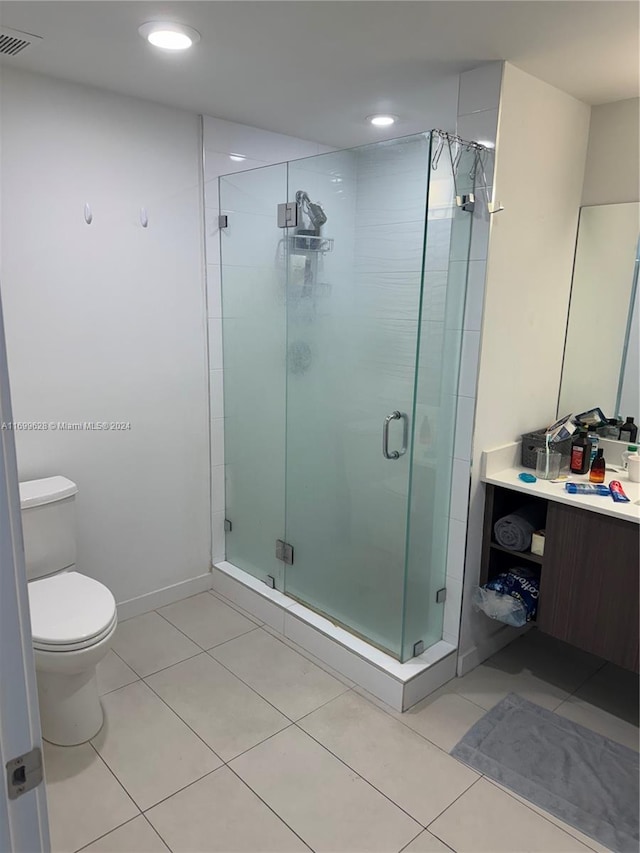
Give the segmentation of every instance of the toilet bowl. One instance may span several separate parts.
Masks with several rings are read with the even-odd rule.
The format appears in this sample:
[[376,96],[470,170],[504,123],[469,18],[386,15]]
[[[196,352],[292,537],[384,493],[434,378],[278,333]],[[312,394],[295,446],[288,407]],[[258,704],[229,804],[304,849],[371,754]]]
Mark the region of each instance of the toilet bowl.
[[94,737],[104,725],[96,678],[96,666],[109,650],[117,625],[116,602],[111,592],[101,583],[76,571],[73,503],[77,492],[76,485],[62,476],[20,483],[22,517],[31,622],[42,731],[45,740],[63,746],[80,744]]

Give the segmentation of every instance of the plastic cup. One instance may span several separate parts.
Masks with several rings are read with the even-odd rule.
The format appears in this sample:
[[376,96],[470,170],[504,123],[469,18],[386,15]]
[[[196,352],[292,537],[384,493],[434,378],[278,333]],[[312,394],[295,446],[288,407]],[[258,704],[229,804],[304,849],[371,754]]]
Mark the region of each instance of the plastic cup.
[[536,452],[536,475],[539,479],[552,480],[557,478],[559,474],[562,457],[559,452],[550,450],[546,448],[538,448]]

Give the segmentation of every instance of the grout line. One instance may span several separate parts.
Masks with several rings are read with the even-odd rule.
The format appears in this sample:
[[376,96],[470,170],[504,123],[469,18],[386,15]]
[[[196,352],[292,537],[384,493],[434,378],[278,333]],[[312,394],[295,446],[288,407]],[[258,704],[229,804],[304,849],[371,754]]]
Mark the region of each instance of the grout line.
[[154,694],[171,712],[179,720],[200,740],[207,749],[212,752],[215,757],[223,764],[226,764],[223,760],[213,749],[198,733],[187,721],[183,719],[180,715],[150,684],[143,680],[143,682],[147,688],[151,690]]
[[170,850],[168,843],[164,839],[159,832],[153,825],[145,813],[143,812],[141,815],[151,829],[153,833],[157,836],[161,843],[169,850]]
[[116,830],[126,825],[143,816],[142,811],[140,813],[107,831],[108,832],[103,833],[90,841],[86,844],[81,847],[76,849],[75,853],[79,853],[84,850],[91,845],[105,837]]
[[[171,668],[172,667],[192,659],[206,652],[198,647],[197,652],[188,656],[188,657],[179,660],[144,675],[139,675],[139,680],[143,680]],[[124,685],[125,687],[130,685]],[[122,687],[117,689],[123,689]],[[109,692],[115,692],[114,690]]]
[[231,769],[230,765],[237,759],[273,738],[295,725],[295,722],[289,722],[289,724],[277,731],[267,736],[257,743],[239,753],[228,760],[225,764]]
[[277,819],[281,822],[304,844],[306,848],[313,852],[313,848],[310,847],[301,835],[288,824],[281,815],[276,812],[274,808],[273,808],[232,768],[228,766],[228,768],[236,777],[251,792],[275,815]]
[[443,840],[433,832],[430,828],[439,818],[459,800],[476,784],[482,779],[485,778],[480,774],[476,780],[475,780],[435,817],[430,821],[426,828],[441,841]]
[[[337,755],[328,747],[320,741],[313,735],[295,723],[294,726],[304,735],[308,737],[337,760],[342,765],[347,768],[370,787],[402,812],[420,827],[426,828],[425,824],[422,823],[402,806],[397,803],[364,776],[344,759]],[[473,784],[478,780],[474,780]]]
[[193,780],[177,790],[159,800],[140,812],[146,818],[146,814],[173,797],[191,787],[211,775],[227,766],[223,764],[218,767]]
[[555,711],[562,704],[577,694],[577,692],[581,689],[600,672],[606,667],[607,661],[603,660],[602,664],[593,672],[588,676],[576,687],[574,691],[570,692],[568,696],[559,703],[553,710]]
[[247,631],[244,631],[236,636],[222,641],[211,646],[204,650],[204,651],[208,652],[226,643],[244,636],[253,632],[260,629],[261,626],[255,625]]
[[[400,723],[407,729],[424,740],[436,749],[464,766],[464,762],[460,762],[460,760],[451,755],[450,751],[445,750],[442,746],[428,738],[425,734],[415,729],[406,723],[404,719],[406,712],[398,712],[393,709],[388,710],[379,706],[378,704],[367,696],[362,694],[356,684],[356,687],[352,689],[354,693],[366,701],[372,706],[381,712],[386,714],[388,717],[396,722]],[[452,694],[442,694],[445,695],[455,695],[462,699],[463,699],[481,710],[486,714],[488,711],[480,706],[477,705],[454,691]],[[401,716],[395,716],[395,714],[399,714]]]
[[212,588],[206,591],[219,601],[237,612],[241,615],[257,624],[261,628],[265,623],[259,620],[259,618],[252,614],[247,610],[238,605],[234,602]]

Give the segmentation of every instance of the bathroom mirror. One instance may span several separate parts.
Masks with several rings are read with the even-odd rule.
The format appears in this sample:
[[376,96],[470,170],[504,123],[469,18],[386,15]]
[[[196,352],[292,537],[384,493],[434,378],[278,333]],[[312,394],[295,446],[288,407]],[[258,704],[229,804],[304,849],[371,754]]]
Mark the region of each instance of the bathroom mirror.
[[582,412],[597,406],[609,417],[634,417],[637,424],[640,419],[640,384],[639,369],[640,355],[638,331],[638,250],[640,223],[640,202],[582,207],[580,215],[557,416]]

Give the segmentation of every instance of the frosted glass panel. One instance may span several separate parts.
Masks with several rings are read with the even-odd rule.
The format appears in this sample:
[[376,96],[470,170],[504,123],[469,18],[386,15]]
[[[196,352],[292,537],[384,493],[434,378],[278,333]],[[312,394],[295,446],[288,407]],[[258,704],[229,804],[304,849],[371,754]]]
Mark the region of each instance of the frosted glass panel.
[[270,574],[282,588],[283,564],[275,559],[275,543],[284,533],[285,405],[285,355],[286,351],[285,268],[277,253],[284,233],[277,227],[276,206],[286,198],[286,163],[220,178],[220,211],[228,216],[228,226],[221,231],[224,367],[226,496],[226,517],[232,522],[232,531],[226,535],[227,560],[265,581]]
[[[429,137],[420,136],[374,146],[335,153],[290,163],[288,179],[289,200],[303,189],[313,201],[321,202],[327,218],[321,234],[334,240],[332,252],[309,259],[289,250],[288,321],[286,526],[287,540],[294,546],[295,562],[285,574],[285,591],[397,656],[401,654],[410,453],[394,461],[382,457],[382,428],[385,417],[398,409],[412,422],[429,160]],[[393,421],[390,432],[391,449],[402,448],[402,423]],[[308,284],[301,289],[298,269],[308,263]],[[302,368],[298,354],[307,356]]]
[[457,391],[472,220],[472,214],[457,207],[455,195],[472,192],[473,152],[465,152],[461,158],[455,187],[449,170],[443,168],[433,173],[430,184],[426,236],[425,269],[415,392],[415,434],[412,452],[410,503],[408,526],[406,574],[406,600],[402,660],[411,658],[415,644],[421,641],[426,649],[442,638],[444,602],[435,600],[438,590],[445,588],[450,498],[456,418]]

